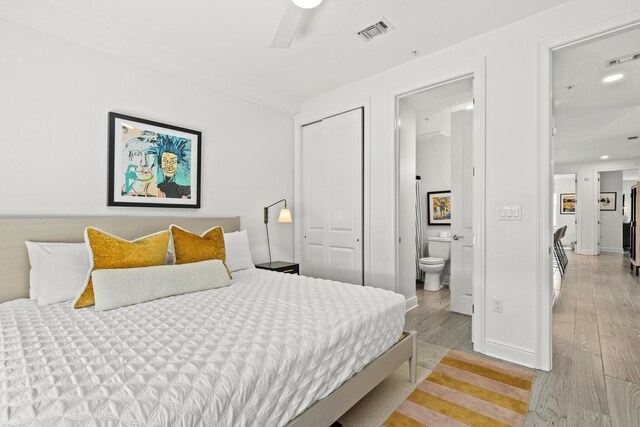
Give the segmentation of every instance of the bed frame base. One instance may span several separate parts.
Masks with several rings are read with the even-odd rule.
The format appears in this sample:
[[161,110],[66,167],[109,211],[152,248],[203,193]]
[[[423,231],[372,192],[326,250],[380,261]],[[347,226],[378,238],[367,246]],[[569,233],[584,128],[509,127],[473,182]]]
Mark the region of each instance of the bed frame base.
[[289,423],[288,427],[319,426],[330,426],[374,388],[406,361],[408,360],[410,370],[409,374],[411,383],[416,384],[417,368],[417,337],[415,331],[408,331],[403,333],[403,337],[392,347],[326,397],[318,401]]

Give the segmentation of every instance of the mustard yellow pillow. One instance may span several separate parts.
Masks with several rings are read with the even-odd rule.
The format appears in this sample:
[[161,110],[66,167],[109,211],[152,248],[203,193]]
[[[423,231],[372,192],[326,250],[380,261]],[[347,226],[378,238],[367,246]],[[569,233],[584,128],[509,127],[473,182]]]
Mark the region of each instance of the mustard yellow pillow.
[[128,241],[109,234],[95,228],[90,227],[85,230],[85,241],[91,254],[92,263],[84,290],[74,302],[74,308],[81,308],[91,306],[95,304],[91,274],[92,270],[146,267],[164,265],[170,234],[168,230],[142,237],[133,241]]
[[210,229],[206,231],[201,235],[194,234],[175,225],[171,225],[170,229],[173,241],[176,264],[183,264],[192,263],[210,260],[222,260],[231,279],[231,275],[226,264],[226,254],[223,229],[219,226]]

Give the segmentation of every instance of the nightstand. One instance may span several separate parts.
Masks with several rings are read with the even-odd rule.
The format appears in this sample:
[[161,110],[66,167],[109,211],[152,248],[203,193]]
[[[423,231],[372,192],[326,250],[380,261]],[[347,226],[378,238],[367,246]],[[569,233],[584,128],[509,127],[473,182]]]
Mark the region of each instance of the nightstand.
[[299,274],[299,264],[290,262],[275,261],[270,263],[269,262],[255,265],[256,268],[285,273],[294,274]]

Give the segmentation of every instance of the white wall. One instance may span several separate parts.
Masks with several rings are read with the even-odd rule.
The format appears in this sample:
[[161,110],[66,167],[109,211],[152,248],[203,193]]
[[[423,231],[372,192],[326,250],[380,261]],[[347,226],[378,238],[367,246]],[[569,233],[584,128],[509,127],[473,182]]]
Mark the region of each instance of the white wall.
[[[640,16],[640,7],[636,0],[573,0],[562,5],[478,37],[466,41],[303,102],[303,115],[322,114],[368,99],[370,119],[370,154],[365,165],[370,175],[371,249],[371,283],[379,287],[394,288],[395,264],[393,226],[394,192],[391,93],[416,82],[427,82],[486,57],[486,250],[485,349],[487,353],[510,360],[531,365],[536,363],[537,340],[535,302],[537,298],[535,279],[539,268],[533,261],[539,256],[536,249],[539,223],[537,182],[539,145],[537,140],[538,118],[536,89],[538,80],[537,48],[540,41],[577,27],[590,25],[595,21],[620,15],[630,19]],[[523,205],[522,221],[498,221],[500,203]],[[490,303],[493,297],[504,298],[504,313],[494,313]]]
[[601,192],[615,192],[617,197],[615,211],[600,211],[601,224],[600,231],[600,250],[603,252],[615,252],[622,253],[622,226],[623,222],[622,207],[623,181],[623,171],[612,171],[610,172],[602,172],[600,175],[600,188]]
[[554,215],[555,221],[555,225],[558,227],[568,226],[562,242],[564,246],[569,246],[571,242],[576,241],[576,214],[561,214],[561,194],[576,194],[576,179],[575,175],[561,175],[554,177],[555,191]]
[[620,171],[631,169],[638,169],[640,166],[640,159],[630,159],[626,160],[619,160],[582,163],[564,163],[555,165],[554,170],[556,174],[576,173],[578,182],[577,187],[577,201],[578,233],[579,237],[576,252],[583,255],[592,255],[597,254],[597,246],[598,242],[597,229],[597,222],[599,207],[595,201],[599,198],[597,187],[598,175],[603,172]]
[[[0,142],[4,156],[0,184],[0,216],[22,215],[189,216],[241,216],[241,225],[249,231],[254,262],[267,260],[266,241],[261,207],[284,197],[291,199],[293,191],[292,117],[223,94],[154,69],[134,64],[0,19],[0,127],[2,131]],[[202,164],[202,208],[198,210],[147,208],[107,207],[107,114],[111,110],[203,131]],[[292,260],[293,228],[289,225],[271,222],[273,259]]]

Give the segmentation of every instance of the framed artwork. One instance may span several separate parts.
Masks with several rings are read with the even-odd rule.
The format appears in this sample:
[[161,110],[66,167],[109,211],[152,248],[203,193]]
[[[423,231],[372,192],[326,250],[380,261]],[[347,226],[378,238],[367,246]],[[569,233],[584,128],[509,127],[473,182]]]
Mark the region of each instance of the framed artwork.
[[617,192],[601,192],[599,202],[601,212],[602,211],[616,211],[616,204]]
[[576,197],[575,193],[566,193],[560,195],[560,214],[568,215],[571,214],[575,214],[576,206]]
[[427,195],[429,211],[428,222],[429,225],[451,225],[451,191],[440,191],[436,192],[428,192]]
[[187,208],[200,208],[200,193],[201,173],[200,168],[202,136],[201,132],[180,127],[111,112],[109,116],[108,155],[108,206]]

